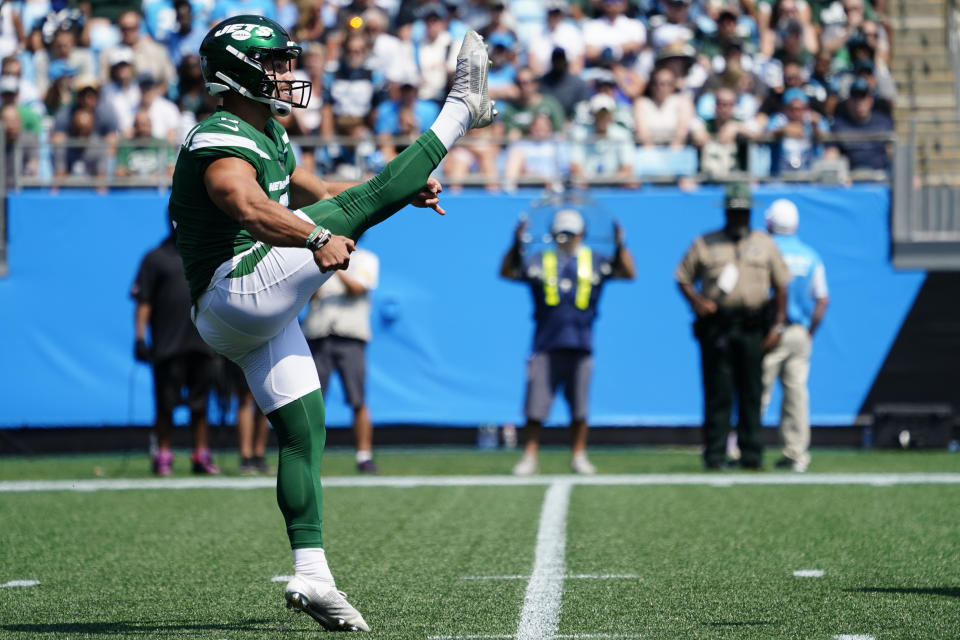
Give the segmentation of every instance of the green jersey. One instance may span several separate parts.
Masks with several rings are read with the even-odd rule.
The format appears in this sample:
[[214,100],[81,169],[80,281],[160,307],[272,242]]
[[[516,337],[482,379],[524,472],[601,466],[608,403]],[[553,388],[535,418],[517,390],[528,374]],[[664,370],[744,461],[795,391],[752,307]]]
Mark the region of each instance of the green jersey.
[[183,261],[192,301],[196,301],[208,287],[217,267],[229,260],[236,262],[229,277],[248,275],[272,247],[254,239],[234,218],[217,208],[207,193],[204,182],[204,174],[209,165],[218,158],[237,157],[249,162],[256,170],[257,182],[270,199],[288,207],[289,201],[289,182],[296,165],[288,136],[281,125],[271,118],[262,132],[226,110],[220,109],[192,129],[187,135],[179,153],[173,178],[169,207],[171,217],[176,226],[177,246]]

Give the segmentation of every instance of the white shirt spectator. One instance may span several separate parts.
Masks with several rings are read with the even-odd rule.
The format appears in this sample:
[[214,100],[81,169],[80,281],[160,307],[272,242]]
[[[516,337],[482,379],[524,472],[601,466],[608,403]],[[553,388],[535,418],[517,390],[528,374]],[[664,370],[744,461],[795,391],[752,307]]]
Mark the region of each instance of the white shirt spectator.
[[531,38],[528,50],[533,68],[547,72],[551,67],[551,61],[552,53],[555,48],[563,49],[569,62],[577,61],[583,56],[585,51],[584,36],[578,27],[569,22],[563,21],[552,32],[548,31],[548,27],[544,26],[541,32]]
[[[419,47],[418,60],[421,78],[420,95],[422,99],[443,100],[447,87],[448,73],[451,69],[449,62],[451,51],[455,49],[452,45],[452,39],[448,32],[444,31],[432,42],[422,41]],[[454,50],[453,54],[454,60],[456,54]]]
[[15,19],[19,17],[19,8],[15,5],[20,3],[4,2],[0,8],[0,58],[8,56],[15,53],[19,50],[20,46],[15,27]]
[[141,90],[134,82],[125,88],[112,82],[105,85],[102,90],[101,99],[110,103],[113,107],[117,117],[120,131],[125,135],[132,132],[135,114],[141,102]]
[[613,22],[603,17],[587,21],[584,26],[583,33],[583,39],[586,46],[595,47],[600,50],[608,47],[612,49],[615,58],[621,58],[623,45],[627,43],[636,43],[641,48],[646,42],[646,27],[638,20],[619,15]]
[[157,96],[153,100],[148,109],[152,125],[152,135],[157,138],[168,140],[175,143],[183,141],[178,139],[181,117],[180,111],[176,104],[162,96]]

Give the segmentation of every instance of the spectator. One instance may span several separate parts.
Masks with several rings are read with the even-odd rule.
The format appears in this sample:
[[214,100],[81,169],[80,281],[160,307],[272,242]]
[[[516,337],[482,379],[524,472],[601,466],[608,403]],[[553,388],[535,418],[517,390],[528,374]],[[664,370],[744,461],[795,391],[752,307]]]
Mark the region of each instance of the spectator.
[[165,43],[171,63],[178,68],[184,57],[196,54],[205,35],[205,31],[203,27],[195,18],[190,0],[175,0],[173,4],[176,12],[176,26],[170,33]]
[[812,67],[814,52],[807,48],[803,39],[803,26],[797,20],[789,20],[780,31],[780,45],[773,54],[773,58],[783,64],[790,62],[795,62],[806,68]]
[[659,51],[657,55],[655,69],[666,67],[674,72],[677,90],[683,92],[692,99],[706,82],[709,75],[708,69],[700,65],[696,60],[696,50],[687,42],[678,40],[668,44]]
[[92,109],[81,107],[72,111],[66,137],[75,141],[72,145],[69,139],[66,144],[55,147],[53,156],[54,174],[56,178],[64,178],[68,176],[83,176],[105,178],[109,153],[105,141],[95,134],[96,117]]
[[[430,126],[439,113],[439,108],[435,102],[418,98],[419,80],[415,74],[404,78],[400,78],[390,83],[391,98],[380,103],[377,108],[374,129],[384,161],[389,162]],[[395,136],[406,137],[407,141],[398,146],[394,139]]]
[[[295,120],[295,127],[299,134],[305,136],[319,136],[321,132],[321,123],[324,101],[325,61],[325,50],[322,44],[315,42],[310,42],[306,46],[299,62],[299,67],[293,71],[295,79],[299,81],[308,81],[312,83],[312,91],[310,100],[305,108],[294,109],[292,113]],[[306,170],[312,173],[316,171],[316,147],[310,143],[301,147],[301,160],[300,165]]]
[[605,256],[583,244],[586,229],[581,212],[572,209],[562,209],[554,215],[551,231],[556,244],[548,250],[529,256],[524,255],[523,241],[527,222],[520,222],[514,234],[513,244],[502,260],[500,274],[503,278],[528,284],[533,295],[535,324],[532,355],[528,362],[527,375],[525,443],[523,457],[512,469],[515,475],[537,474],[540,431],[549,415],[555,392],[562,385],[571,415],[571,471],[581,474],[594,474],[596,469],[587,458],[588,398],[592,364],[592,333],[603,285],[609,278],[632,279],[636,276],[633,258],[625,246],[623,233],[615,223],[615,250],[613,256]]
[[826,112],[825,92],[807,82],[807,75],[802,65],[794,61],[789,61],[783,64],[783,80],[782,85],[771,90],[767,95],[760,107],[760,111],[768,118],[784,110],[784,96],[786,91],[790,89],[798,89],[806,95],[810,108],[824,116]]
[[[206,89],[199,55],[192,54],[183,57],[177,68],[178,81],[177,86],[177,104],[183,114],[192,114],[194,122],[198,120],[196,116],[199,112],[212,105],[216,104],[217,99],[209,95]],[[320,96],[313,96],[319,106],[321,101]]]
[[722,6],[716,21],[716,30],[714,34],[704,37],[698,46],[698,56],[701,64],[704,68],[719,73],[724,70],[724,53],[728,46],[737,44],[743,51],[743,43],[738,28],[738,15],[735,7],[729,3]]
[[[615,74],[611,71],[603,69],[600,73],[594,74],[593,91],[594,95],[607,95],[613,99],[616,105],[614,113],[614,120],[631,131],[635,129],[633,110],[634,112],[633,102],[619,86]],[[577,124],[590,124],[594,120],[589,108],[589,102],[586,100],[576,104],[574,120]]]
[[814,160],[824,154],[820,141],[823,135],[831,130],[826,119],[810,109],[808,96],[799,88],[786,89],[783,98],[783,110],[771,117],[767,126],[767,131],[776,138],[772,145],[772,168],[774,175],[786,172],[810,169]]
[[544,113],[550,118],[552,131],[559,132],[563,130],[566,120],[564,111],[560,104],[552,97],[542,94],[539,89],[539,83],[532,69],[524,68],[517,72],[516,79],[518,96],[515,102],[505,107],[501,119],[508,137],[512,140],[528,135],[534,118],[538,114]]
[[379,471],[372,456],[373,428],[366,400],[366,348],[372,336],[370,320],[371,308],[371,292],[377,288],[379,279],[379,258],[372,252],[360,248],[351,255],[349,267],[328,280],[311,297],[306,318],[302,327],[319,374],[321,388],[328,400],[328,383],[333,372],[337,371],[349,405],[353,411],[353,428],[356,451],[356,468],[358,472],[375,474]]
[[570,71],[564,49],[557,47],[552,53],[550,70],[538,80],[542,94],[553,98],[561,105],[567,118],[572,116],[577,104],[587,99],[589,92],[587,85],[579,76]]
[[153,127],[152,132],[153,137],[163,139],[173,144],[181,143],[180,134],[183,129],[181,125],[181,113],[175,104],[163,95],[164,89],[163,85],[157,82],[155,78],[148,74],[141,74],[138,79],[138,83],[141,94],[141,101],[138,109],[146,109]]
[[142,107],[135,115],[133,138],[122,141],[117,148],[115,174],[119,177],[128,177],[132,176],[146,178],[172,177],[176,158],[174,148],[169,141],[154,135],[154,130],[149,111]]
[[701,170],[713,176],[723,176],[734,170],[744,171],[748,170],[748,144],[754,133],[753,129],[736,117],[737,91],[728,87],[721,87],[714,92],[715,102],[715,113],[713,117],[696,120],[691,132],[692,138],[701,151]]
[[661,5],[664,12],[650,18],[650,41],[654,50],[658,52],[668,45],[679,41],[686,43],[693,41],[698,31],[690,18],[690,10],[691,0],[662,0]]
[[[27,81],[23,73],[23,64],[17,56],[13,55],[3,58],[0,64],[0,76],[15,78],[18,82],[18,87],[17,102],[34,110],[39,117],[43,112],[44,108],[42,103],[41,96],[36,87],[36,83]],[[23,123],[27,124],[26,119]]]
[[487,41],[490,47],[490,58],[491,64],[488,74],[489,91],[491,98],[500,102],[514,101],[520,98],[516,79],[517,69],[514,48],[517,42],[511,34],[503,32],[495,32]]
[[[358,31],[347,37],[344,43],[344,57],[330,68],[324,82],[324,91],[321,121],[321,127],[324,137],[332,140],[335,136],[359,139],[367,137],[370,132],[370,119],[382,88],[382,75],[368,66],[369,47],[367,39]],[[358,159],[355,149],[335,149],[330,159],[337,164],[355,165]]]
[[20,16],[21,8],[18,3],[10,2],[3,2],[0,6],[0,58],[15,54],[24,48],[26,41],[24,30]]
[[20,116],[19,123],[20,130],[38,136],[42,130],[42,118],[33,108],[21,103],[19,99],[21,83],[20,79],[15,75],[0,75],[0,106],[12,105],[16,107]]
[[425,25],[425,36],[418,46],[417,60],[421,77],[420,98],[436,101],[440,105],[446,94],[449,77],[453,70],[457,50],[447,29],[447,10],[441,3],[431,3],[424,6],[421,11]]
[[507,148],[503,182],[505,191],[514,191],[521,179],[527,182],[557,184],[565,177],[569,169],[568,151],[565,142],[556,135],[551,118],[544,110],[535,113],[526,136],[509,144]]
[[[726,465],[725,457],[734,393],[737,393],[739,422],[737,429],[738,442],[741,452],[740,465],[746,469],[758,470],[763,468],[760,413],[762,393],[762,354],[776,345],[785,326],[786,312],[786,287],[790,279],[790,273],[773,240],[764,232],[750,230],[751,193],[745,183],[727,184],[724,204],[726,220],[725,228],[696,238],[676,270],[675,277],[681,292],[695,313],[694,334],[700,342],[703,376],[704,416],[704,465],[707,470],[722,470]],[[766,319],[772,290],[775,307],[774,326],[768,329]]]
[[769,404],[774,384],[779,378],[783,391],[779,428],[783,456],[774,464],[778,468],[790,469],[796,472],[806,472],[810,461],[809,447],[810,437],[808,377],[813,336],[822,322],[829,300],[824,265],[818,253],[795,236],[799,224],[797,206],[787,199],[775,200],[765,214],[767,227],[790,270],[791,278],[787,291],[786,322],[777,345],[765,354],[763,361],[763,394],[761,404],[761,414]]
[[381,70],[385,76],[408,76],[418,72],[411,42],[406,42],[388,32],[389,22],[387,15],[382,9],[372,7],[364,11],[361,16],[368,39],[371,44],[371,53],[368,64],[371,68]]
[[[160,245],[146,255],[140,265],[131,293],[136,302],[135,319],[135,359],[152,364],[156,405],[155,433],[157,440],[157,449],[152,461],[153,474],[169,477],[173,471],[172,434],[173,430],[172,413],[176,405],[187,404],[190,409],[193,441],[192,470],[196,474],[215,475],[220,472],[213,462],[208,443],[207,407],[213,380],[214,355],[202,340],[190,319],[190,297],[182,262],[176,248],[173,231]],[[146,341],[148,325],[150,330],[150,344]]]
[[594,120],[592,126],[578,126],[571,132],[572,143],[570,169],[571,177],[575,182],[585,179],[596,180],[607,180],[619,184],[633,185],[634,146],[632,133],[615,121],[616,104],[613,98],[605,94],[597,94],[588,102]]
[[48,48],[38,50],[34,54],[34,60],[35,82],[37,90],[41,95],[45,94],[51,83],[55,81],[51,76],[51,69],[55,66],[72,68],[77,75],[93,75],[95,71],[93,56],[89,49],[77,46],[77,33],[71,28],[57,30],[53,35],[51,43]]
[[874,96],[876,109],[892,115],[892,103],[896,96],[896,91],[893,80],[889,74],[889,70],[882,71],[880,75],[872,60],[866,58],[857,60],[854,64],[851,72],[842,74],[837,82],[837,92],[839,101],[849,97],[851,85],[858,79],[862,79],[866,82]]
[[542,30],[531,38],[527,49],[529,66],[538,74],[542,75],[556,68],[556,58],[558,49],[564,53],[564,60],[570,75],[577,76],[584,68],[584,55],[585,47],[583,34],[578,27],[567,19],[568,9],[564,0],[548,0],[547,5],[547,14]]
[[5,103],[0,109],[0,124],[2,124],[5,144],[4,152],[5,170],[5,183],[8,190],[16,185],[16,176],[22,176],[33,177],[37,175],[38,165],[38,150],[39,140],[37,135],[23,128],[20,111],[15,103]]
[[647,42],[646,29],[643,23],[625,15],[626,0],[602,0],[602,16],[588,21],[583,25],[583,37],[587,64],[599,65],[604,56],[604,51],[613,60],[629,66]]
[[50,139],[53,143],[58,144],[64,142],[68,136],[73,112],[78,109],[86,109],[95,114],[94,134],[110,146],[115,144],[119,131],[119,120],[111,105],[99,98],[99,85],[93,76],[77,77],[73,83],[74,99],[72,104],[63,106],[55,115]]
[[117,116],[120,132],[126,137],[130,137],[132,132],[134,115],[140,104],[142,95],[139,86],[135,81],[132,50],[125,47],[116,47],[105,53],[109,69],[109,81],[103,88],[101,99],[112,107]]
[[62,107],[70,104],[72,97],[71,87],[77,70],[66,63],[58,60],[53,63],[48,72],[50,82],[43,99],[44,104],[47,114],[53,115]]
[[[893,132],[893,123],[889,115],[876,109],[874,96],[865,80],[858,78],[852,85],[849,98],[841,104],[833,122],[832,131],[839,136],[848,133],[872,133]],[[848,158],[851,169],[869,169],[890,171],[890,142],[881,140],[873,141],[841,141],[830,143],[831,154],[838,152]]]
[[449,184],[450,190],[455,191],[460,189],[466,180],[467,176],[472,174],[477,175],[483,180],[488,191],[496,191],[498,187],[497,182],[497,158],[500,148],[491,138],[502,135],[502,124],[495,123],[489,128],[469,130],[459,144],[449,151],[443,163],[443,174]]
[[667,145],[678,150],[685,145],[694,113],[693,105],[689,97],[676,92],[676,76],[670,68],[663,67],[654,72],[649,89],[649,97],[643,95],[634,104],[634,120],[636,124],[636,143],[646,146]]
[[[113,67],[118,55],[126,58],[129,51],[129,61],[133,68],[133,75],[150,74],[166,90],[176,79],[175,69],[166,48],[152,39],[148,34],[142,32],[141,16],[136,10],[122,12],[116,22],[122,36],[120,44],[105,49],[101,54],[100,74],[102,78],[112,78]],[[132,126],[133,111],[130,113],[130,121]]]
[[[819,40],[817,32],[813,24],[810,6],[805,0],[777,0],[771,14],[770,28],[761,31],[761,46],[760,51],[762,55],[769,57],[776,47],[776,40],[773,36],[778,33],[781,46],[787,34],[799,33],[800,48],[812,54],[816,54],[819,49]],[[766,12],[760,11],[761,21]]]

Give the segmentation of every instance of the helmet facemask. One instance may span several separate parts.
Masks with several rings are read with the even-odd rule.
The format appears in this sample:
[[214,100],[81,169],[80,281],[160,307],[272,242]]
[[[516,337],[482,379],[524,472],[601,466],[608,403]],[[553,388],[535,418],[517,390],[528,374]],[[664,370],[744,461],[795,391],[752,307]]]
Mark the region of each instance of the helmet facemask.
[[312,82],[301,80],[284,80],[280,77],[292,73],[292,61],[300,56],[300,47],[274,48],[251,47],[248,55],[228,44],[226,51],[260,72],[260,80],[256,87],[247,89],[224,73],[218,70],[214,75],[219,82],[207,82],[208,92],[215,95],[231,89],[247,98],[269,105],[274,116],[288,116],[294,107],[304,108],[308,105],[312,92]]

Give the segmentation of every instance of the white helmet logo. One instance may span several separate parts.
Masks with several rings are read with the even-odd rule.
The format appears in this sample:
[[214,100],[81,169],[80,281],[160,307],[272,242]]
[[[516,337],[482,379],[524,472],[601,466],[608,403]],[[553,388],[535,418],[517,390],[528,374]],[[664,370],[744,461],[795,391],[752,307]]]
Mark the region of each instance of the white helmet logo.
[[254,29],[254,34],[259,37],[264,38],[272,38],[274,34],[273,29],[269,27],[265,26],[259,26]]
[[250,38],[251,34],[246,31],[233,31],[231,37],[235,40],[242,41]]

